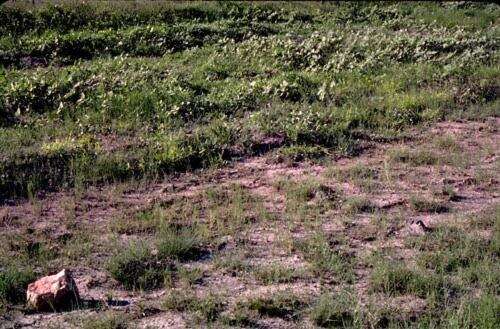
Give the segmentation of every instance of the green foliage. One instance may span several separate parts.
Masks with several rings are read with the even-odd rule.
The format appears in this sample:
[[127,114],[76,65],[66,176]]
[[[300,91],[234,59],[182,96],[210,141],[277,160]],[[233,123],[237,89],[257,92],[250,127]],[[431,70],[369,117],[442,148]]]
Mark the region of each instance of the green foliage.
[[248,300],[238,302],[236,307],[245,308],[255,311],[261,316],[278,317],[289,319],[295,319],[300,315],[300,311],[306,306],[306,302],[301,298],[293,293],[282,291],[283,292],[278,292],[273,295],[266,297],[262,296],[249,298]]
[[316,325],[325,328],[341,328],[353,327],[357,319],[357,306],[353,297],[347,291],[342,291],[341,293],[333,294],[322,294],[310,309],[311,318]]
[[316,275],[325,276],[332,278],[339,282],[350,282],[354,279],[353,264],[353,257],[348,251],[343,249],[339,242],[328,238],[325,234],[318,233],[305,240],[296,243],[296,248],[302,252],[306,261],[310,262]]
[[119,315],[110,313],[105,313],[107,314],[96,316],[90,317],[89,319],[85,319],[81,324],[81,328],[86,329],[125,329],[130,328],[129,324],[127,323],[127,319],[123,315]]
[[[178,171],[222,164],[229,160],[277,148],[278,157],[295,161],[326,156],[334,153],[357,154],[364,139],[382,135],[391,136],[409,127],[451,116],[482,117],[495,112],[498,86],[498,41],[494,29],[488,29],[499,9],[493,5],[449,6],[434,4],[364,3],[318,4],[231,3],[217,4],[179,3],[141,3],[104,4],[99,3],[28,6],[19,4],[0,7],[0,67],[0,154],[0,167],[5,174],[0,177],[0,198],[26,196],[30,190],[45,190],[138,178],[154,178]],[[83,136],[96,136],[96,144],[84,151],[65,142],[58,154],[45,154],[40,147],[55,140],[73,141]],[[415,165],[436,164],[442,161],[435,153],[427,152],[394,154],[394,159]]]
[[28,268],[24,268],[19,265],[9,265],[0,269],[0,305],[7,303],[17,304],[23,302],[24,302],[25,298],[27,285],[31,282],[35,280],[35,275],[32,270]]
[[371,287],[373,291],[383,292],[392,295],[400,295],[413,294],[422,298],[433,297],[442,299],[454,294],[458,288],[448,281],[444,276],[431,273],[427,273],[410,269],[404,265],[393,262],[382,262],[374,268],[371,279]]
[[299,277],[299,273],[294,268],[283,266],[285,265],[277,263],[273,263],[268,265],[258,267],[254,272],[256,279],[265,284],[272,284],[285,283],[292,282]]
[[158,249],[158,254],[160,258],[168,259],[185,260],[194,259],[198,257],[202,251],[201,249],[201,237],[196,227],[169,227],[163,228],[159,231],[156,238],[157,240],[156,244]]
[[416,211],[420,212],[441,213],[446,212],[450,209],[449,208],[446,204],[446,203],[436,200],[429,200],[421,197],[415,196],[411,196],[409,202],[410,202],[410,206]]
[[143,244],[137,243],[133,243],[126,248],[116,252],[108,261],[107,268],[113,278],[121,283],[128,289],[152,289],[160,287],[164,284],[165,278],[170,270],[170,265],[152,254],[148,247]]
[[224,304],[220,296],[210,293],[202,297],[198,297],[189,291],[185,292],[179,292],[174,292],[168,295],[163,301],[163,305],[166,309],[180,311],[187,311],[201,317],[208,322],[212,322],[218,319],[220,314],[224,308]]

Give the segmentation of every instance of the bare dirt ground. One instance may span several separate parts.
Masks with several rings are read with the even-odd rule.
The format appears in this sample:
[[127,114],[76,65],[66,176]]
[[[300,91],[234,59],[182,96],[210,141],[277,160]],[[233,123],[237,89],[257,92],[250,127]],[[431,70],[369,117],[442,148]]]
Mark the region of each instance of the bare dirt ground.
[[[333,276],[326,280],[313,275],[303,255],[294,248],[294,243],[320,230],[343,241],[348,252],[363,260],[375,251],[396,250],[399,258],[411,262],[414,251],[405,242],[408,237],[426,234],[426,230],[470,216],[497,205],[499,200],[498,182],[499,118],[491,118],[483,122],[444,122],[410,133],[409,138],[393,143],[374,143],[357,157],[312,161],[276,163],[270,154],[233,163],[223,168],[181,174],[157,183],[145,182],[125,183],[79,191],[50,193],[36,199],[0,205],[0,226],[3,238],[25,235],[34,240],[50,241],[49,245],[61,255],[51,261],[46,271],[54,272],[63,267],[71,268],[83,300],[104,301],[104,309],[92,308],[62,313],[31,314],[20,308],[11,310],[0,318],[0,328],[77,327],[80,320],[106,310],[125,315],[138,327],[179,328],[192,327],[189,313],[163,309],[161,301],[168,295],[188,288],[199,296],[213,292],[222,293],[229,313],[238,301],[285,291],[310,299],[320,294],[327,286],[335,291],[339,280]],[[199,195],[208,188],[236,185],[257,197],[263,209],[252,209],[256,212],[263,211],[277,220],[259,220],[237,238],[230,235],[211,249],[227,256],[244,254],[243,259],[252,268],[276,263],[303,273],[290,282],[265,284],[246,272],[232,271],[217,265],[212,256],[183,264],[188,268],[200,269],[202,277],[187,285],[177,282],[168,288],[147,292],[128,291],[110,277],[104,266],[109,250],[126,241],[141,239],[141,235],[113,230],[116,221],[131,220],[139,212],[180,199],[202,202]],[[341,206],[319,210],[324,199],[318,191],[307,202],[311,207],[290,205],[290,189],[280,187],[283,180],[299,187],[304,181],[314,182],[342,194]],[[371,268],[360,261],[354,267],[355,279],[352,285],[361,304],[369,305],[378,295],[369,293]],[[386,304],[402,307],[401,312],[411,316],[425,312],[426,301],[413,296],[384,298]],[[284,318],[263,316],[254,325],[263,328],[315,327],[307,317],[299,323]],[[440,207],[431,210],[419,208],[414,199],[434,200]],[[357,166],[372,173],[369,178],[350,169]],[[68,238],[72,243],[61,243]]]

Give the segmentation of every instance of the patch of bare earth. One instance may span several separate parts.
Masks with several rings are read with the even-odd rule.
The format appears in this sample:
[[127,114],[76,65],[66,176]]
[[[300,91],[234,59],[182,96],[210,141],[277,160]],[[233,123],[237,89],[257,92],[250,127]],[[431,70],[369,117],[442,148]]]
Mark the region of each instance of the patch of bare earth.
[[[104,265],[111,249],[117,242],[135,238],[133,234],[117,234],[110,231],[109,226],[119,218],[132,218],[137,213],[166,201],[183,197],[197,201],[196,196],[208,188],[237,184],[260,199],[265,210],[274,216],[274,220],[257,220],[237,239],[230,237],[223,251],[226,256],[244,250],[249,268],[274,263],[291,268],[310,268],[309,262],[294,246],[294,242],[322,231],[333,237],[341,237],[349,250],[361,260],[375,250],[395,249],[403,260],[412,258],[412,250],[406,249],[405,241],[409,236],[426,234],[422,226],[414,224],[420,220],[429,228],[453,222],[458,218],[472,215],[498,203],[498,166],[499,118],[492,118],[484,122],[442,122],[422,131],[414,131],[410,139],[396,143],[376,144],[359,156],[337,160],[325,160],[319,163],[273,164],[264,156],[246,159],[223,168],[180,174],[156,183],[137,182],[103,187],[93,187],[77,193],[64,191],[48,194],[38,199],[5,204],[0,207],[1,239],[23,234],[33,239],[47,239],[64,255],[69,246],[58,242],[64,233],[70,236],[87,235],[96,247],[83,254],[74,253],[51,262],[50,270],[55,271],[62,267],[69,267],[73,270],[82,298],[89,300],[101,300],[106,307],[120,314],[134,315],[130,319],[140,327],[183,328],[190,327],[189,314],[162,309],[161,299],[172,289],[182,289],[182,284],[176,281],[173,287],[151,292],[127,291],[105,271]],[[213,257],[190,264],[203,270],[203,278],[189,288],[199,293],[216,292],[224,296],[224,304],[229,310],[239,301],[252,296],[263,296],[277,290],[285,290],[297,295],[318,296],[322,291],[335,290],[338,282],[306,274],[289,282],[265,284],[256,279],[250,271],[241,272],[228,270],[215,266]],[[336,189],[342,196],[341,205],[317,213],[313,222],[292,214],[288,208],[286,191],[280,191],[276,185],[277,180],[287,178],[297,183],[310,178]],[[70,316],[95,314],[101,311],[88,309],[66,313],[28,314],[20,310],[12,310],[0,318],[0,327],[46,327],[67,322]],[[440,159],[453,159],[426,165],[415,165],[391,160],[387,151],[402,147],[412,150],[423,148],[431,150]],[[363,165],[376,171],[375,183],[368,189],[355,180],[339,181],[329,170],[346,170],[356,165]],[[354,264],[355,279],[352,284],[361,303],[368,303],[375,297],[369,293],[370,269],[360,261]],[[387,300],[388,305],[405,305],[404,312],[414,315],[425,311],[425,303],[416,297],[406,296]],[[260,327],[267,328],[313,326],[307,318],[300,323],[264,316],[259,319]],[[412,207],[411,197],[435,200],[447,206],[446,211],[421,211]],[[370,201],[374,207],[368,211],[346,212],[345,205],[353,197],[361,197]],[[457,144],[454,151],[437,145],[434,141],[445,136]],[[324,201],[313,199],[305,212],[312,211]],[[452,198],[444,192],[445,188],[453,189],[455,194]],[[143,312],[144,306],[158,310],[154,312]]]

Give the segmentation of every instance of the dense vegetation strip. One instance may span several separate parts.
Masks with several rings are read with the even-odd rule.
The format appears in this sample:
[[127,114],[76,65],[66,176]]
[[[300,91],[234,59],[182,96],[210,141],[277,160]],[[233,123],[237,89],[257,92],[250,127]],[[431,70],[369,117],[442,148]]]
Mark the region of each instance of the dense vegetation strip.
[[3,66],[0,76],[0,169],[0,194],[2,198],[27,195],[36,190],[141,177],[157,177],[166,173],[217,164],[234,158],[257,153],[285,145],[329,148],[338,152],[356,153],[360,141],[374,135],[393,136],[407,127],[452,116],[476,116],[496,115],[498,110],[499,62],[498,6],[493,4],[405,4],[378,3],[314,4],[225,3],[219,4],[169,4],[131,8],[109,9],[96,4],[45,6],[28,9],[21,6],[0,7],[0,60]]

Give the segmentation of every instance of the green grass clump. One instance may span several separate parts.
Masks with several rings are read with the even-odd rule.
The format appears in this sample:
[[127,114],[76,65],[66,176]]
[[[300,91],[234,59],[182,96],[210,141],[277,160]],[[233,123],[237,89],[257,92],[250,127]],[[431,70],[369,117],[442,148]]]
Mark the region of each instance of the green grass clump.
[[116,252],[109,260],[107,265],[107,269],[113,278],[124,285],[128,289],[143,289],[145,290],[158,288],[164,285],[165,280],[170,273],[171,268],[170,264],[160,259],[150,251],[146,245],[138,243],[133,243],[126,248]]
[[485,239],[475,235],[466,233],[464,230],[451,227],[438,227],[437,229],[424,236],[416,238],[408,244],[422,251],[417,262],[424,268],[433,270],[438,273],[453,274],[458,276],[469,288],[473,287],[477,287],[485,291],[491,292],[495,290],[495,281],[499,279],[497,262],[498,260],[498,229],[493,228],[493,237],[490,239]]
[[377,170],[366,165],[362,164],[357,164],[345,170],[336,170],[333,175],[335,177],[341,181],[346,182],[344,181],[356,180],[354,181],[363,180],[370,180],[375,179],[379,176]]
[[345,292],[343,292],[336,294],[325,294],[321,295],[311,308],[310,312],[310,316],[313,322],[320,327],[327,328],[341,328],[353,327],[357,320],[357,307],[356,302],[351,295]]
[[350,282],[354,279],[353,264],[353,256],[348,252],[342,248],[338,241],[330,240],[325,234],[318,233],[305,240],[297,242],[295,247],[303,253],[305,260],[311,263],[314,273],[320,276],[326,276],[340,282]]
[[343,209],[349,214],[355,214],[365,212],[371,212],[377,209],[377,208],[371,201],[364,197],[349,197],[344,201],[343,205]]
[[167,227],[159,231],[157,235],[157,241],[156,243],[159,257],[165,259],[188,260],[197,258],[202,253],[201,246],[201,236],[196,226],[187,226],[178,228],[174,227]]
[[422,212],[437,213],[441,213],[448,212],[449,208],[446,203],[440,201],[434,200],[429,200],[421,197],[415,196],[411,196],[409,201],[411,206],[415,211]]
[[126,316],[110,313],[105,313],[104,315],[94,316],[83,320],[79,325],[84,329],[126,329],[131,328],[127,320]]
[[296,146],[283,147],[278,150],[276,154],[276,160],[279,162],[298,162],[310,159],[319,159],[327,155],[326,149],[316,146],[310,146],[294,145]]
[[394,149],[389,152],[389,157],[391,161],[406,163],[416,166],[430,165],[434,165],[438,163],[440,159],[438,157],[434,152],[427,150],[415,150],[411,151],[411,150],[404,148],[399,149]]
[[0,305],[5,303],[9,303],[16,304],[24,302],[26,297],[26,289],[29,283],[33,282],[36,278],[34,272],[28,268],[28,269],[15,265],[9,265],[0,269]]
[[292,282],[300,276],[296,269],[287,266],[276,262],[268,265],[260,266],[254,271],[254,275],[258,281],[268,285],[273,284]]
[[163,301],[163,307],[170,310],[174,310],[182,312],[186,311],[200,317],[208,322],[212,322],[218,319],[221,313],[224,309],[224,304],[221,298],[221,296],[210,293],[202,297],[198,297],[194,294],[188,291],[186,292],[174,292],[168,295]]
[[375,267],[372,273],[371,280],[371,287],[373,291],[382,292],[394,296],[412,294],[422,298],[432,297],[440,299],[444,298],[456,293],[457,287],[447,280],[444,276],[411,269],[404,265],[392,262],[382,262]]
[[445,313],[445,320],[443,321],[446,326],[450,328],[478,328],[491,329],[496,328],[500,325],[500,321],[498,317],[498,313],[500,310],[500,302],[497,296],[490,294],[485,294],[477,298],[468,299],[462,301],[457,310]]
[[288,319],[295,319],[300,315],[300,311],[307,305],[304,300],[295,294],[288,292],[279,292],[267,297],[254,297],[247,300],[238,302],[238,307],[243,307],[255,311],[261,316],[278,317]]

